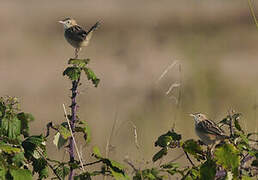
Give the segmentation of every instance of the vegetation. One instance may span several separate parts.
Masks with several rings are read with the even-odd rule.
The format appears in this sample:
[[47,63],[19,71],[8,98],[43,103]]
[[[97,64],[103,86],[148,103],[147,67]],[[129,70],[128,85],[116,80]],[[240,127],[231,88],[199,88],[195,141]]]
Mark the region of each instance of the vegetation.
[[[177,163],[176,160],[168,160],[164,163],[154,163],[152,168],[135,167],[138,165],[132,164],[129,160],[125,161],[134,171],[130,175],[127,167],[102,155],[98,147],[94,147],[92,154],[96,161],[89,163],[84,163],[79,152],[74,136],[78,133],[82,134],[86,143],[90,143],[90,129],[86,121],[79,119],[77,111],[78,107],[76,100],[78,93],[78,88],[81,84],[80,79],[84,73],[96,88],[100,81],[92,70],[88,67],[89,59],[70,59],[67,67],[62,75],[69,77],[72,83],[71,94],[71,113],[67,114],[65,106],[64,105],[65,121],[60,124],[48,123],[46,136],[41,135],[31,136],[29,132],[29,122],[34,120],[33,115],[21,111],[18,99],[14,97],[2,97],[0,100],[0,117],[1,121],[0,134],[1,141],[0,150],[0,179],[32,179],[33,175],[37,174],[38,179],[44,179],[49,178],[49,167],[54,175],[53,179],[77,179],[75,180],[90,179],[99,175],[110,177],[119,180],[128,179],[141,180],[146,179],[150,180],[165,179],[170,179],[174,177],[181,177],[181,179],[248,179],[257,178],[258,170],[258,150],[256,149],[257,141],[256,142],[257,133],[244,132],[239,122],[242,114],[231,112],[219,123],[222,127],[227,128],[230,138],[218,144],[212,149],[205,146],[202,142],[192,139],[182,140],[183,135],[177,132],[173,129],[158,137],[154,145],[160,149],[152,158],[153,163],[164,159],[168,152],[178,148],[182,150],[183,154],[189,161],[190,166],[183,166]],[[60,161],[48,158],[46,150],[46,142],[50,133],[50,129],[55,130],[54,143],[58,149],[67,148],[71,159],[67,162]],[[101,164],[101,168],[89,171],[87,167],[96,164]]]

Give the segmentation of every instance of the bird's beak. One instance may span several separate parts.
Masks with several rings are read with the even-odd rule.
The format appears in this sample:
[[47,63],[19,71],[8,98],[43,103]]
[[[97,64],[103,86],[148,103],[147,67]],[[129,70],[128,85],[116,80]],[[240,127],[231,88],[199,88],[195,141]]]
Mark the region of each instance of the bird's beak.
[[58,21],[59,23],[64,24],[64,21]]
[[194,117],[196,116],[193,114],[189,114],[189,116]]

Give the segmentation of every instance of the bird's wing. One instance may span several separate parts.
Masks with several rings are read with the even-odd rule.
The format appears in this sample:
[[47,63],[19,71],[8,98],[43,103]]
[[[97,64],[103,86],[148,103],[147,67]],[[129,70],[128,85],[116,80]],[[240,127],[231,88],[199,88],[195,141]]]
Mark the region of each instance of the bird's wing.
[[94,31],[100,26],[100,22],[97,22],[97,23],[93,25],[87,33],[86,40],[89,41],[90,40],[92,36]]
[[66,36],[70,39],[74,41],[83,41],[85,40],[87,36],[87,32],[84,29],[77,25],[73,26],[69,28],[65,31],[65,36]]
[[221,136],[225,136],[224,131],[220,128],[218,127],[216,123],[210,120],[204,120],[200,122],[199,121],[198,125],[201,128],[205,131],[210,134],[215,134]]

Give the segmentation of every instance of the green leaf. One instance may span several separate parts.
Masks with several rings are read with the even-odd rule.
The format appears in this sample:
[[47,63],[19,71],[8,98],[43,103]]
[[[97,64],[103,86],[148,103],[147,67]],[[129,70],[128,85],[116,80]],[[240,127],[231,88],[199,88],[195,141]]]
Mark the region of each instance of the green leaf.
[[33,171],[38,173],[39,175],[39,179],[47,178],[48,176],[48,171],[47,162],[44,158],[40,157],[42,158],[36,159],[34,160],[32,164],[33,168]]
[[189,153],[194,156],[197,160],[204,160],[205,158],[204,152],[202,148],[198,143],[198,142],[192,139],[188,139],[190,140],[186,140],[183,144],[182,146],[185,152]]
[[253,160],[251,166],[253,166],[258,167],[258,159],[254,159],[256,160]]
[[172,137],[170,136],[162,135],[162,137],[161,135],[155,143],[155,146],[163,147],[167,147],[171,142],[172,141]]
[[155,162],[159,159],[166,155],[167,155],[168,148],[166,147],[163,148],[159,151],[153,156],[152,161]]
[[70,171],[69,167],[65,166],[64,164],[60,164],[55,170],[57,175],[63,179],[65,179],[65,178],[69,173],[69,169]]
[[30,171],[26,169],[10,169],[10,173],[13,178],[13,180],[32,180],[32,175]]
[[6,153],[11,154],[16,153],[20,153],[21,152],[21,148],[13,147],[12,145],[6,144],[1,144],[0,146],[0,150]]
[[71,138],[71,132],[69,131],[70,130],[65,127],[61,125],[60,125],[58,129],[59,132],[65,140],[69,138],[70,136]]
[[174,169],[179,168],[179,164],[178,163],[170,162],[171,163],[164,164],[159,167],[166,169],[170,169],[173,168]]
[[2,119],[5,115],[6,106],[5,106],[4,102],[0,102],[0,119]]
[[53,142],[53,144],[57,146],[58,149],[62,148],[66,143],[68,140],[69,139],[64,139],[58,131],[54,137]]
[[6,116],[2,119],[1,123],[2,131],[3,135],[4,135],[11,139],[15,139],[20,135],[21,131],[21,121],[14,115],[9,115],[8,117]]
[[16,154],[12,157],[12,161],[17,167],[21,167],[24,163],[25,157],[24,156],[24,152],[21,152]]
[[39,159],[41,156],[46,154],[46,145],[44,137],[42,135],[40,136],[31,136],[25,139],[22,143],[23,149],[24,147],[25,154],[24,154],[27,159]]
[[181,135],[176,133],[177,132],[172,131],[168,131],[168,132],[158,137],[158,139],[155,143],[155,146],[164,147],[168,146],[172,144],[181,140]]
[[74,177],[74,180],[91,180],[91,174],[88,172],[84,172],[86,173],[83,173],[79,175]]
[[243,132],[243,131],[239,123],[239,121],[237,117],[235,120],[234,118],[234,124],[237,130],[238,130],[242,132]]
[[81,68],[85,67],[88,63],[89,63],[90,59],[70,59],[68,62],[68,64],[72,64],[77,66]]
[[216,165],[215,161],[209,159],[203,163],[200,168],[200,180],[202,180],[215,179],[216,171]]
[[6,180],[6,175],[8,171],[9,170],[5,168],[7,167],[5,167],[0,163],[1,164],[0,167],[0,179],[2,180]]
[[34,118],[32,114],[28,113],[20,112],[22,113],[17,114],[17,118],[21,121],[21,133],[25,136],[23,137],[28,137],[29,135],[29,122],[35,121],[34,120]]
[[80,76],[81,72],[81,69],[77,67],[68,67],[68,69],[67,67],[63,73],[63,76],[65,76],[65,75],[69,77],[70,80],[75,81],[73,80],[78,80]]
[[239,153],[238,151],[233,145],[229,144],[224,144],[220,147],[216,148],[215,153],[214,152],[216,161],[217,159],[217,164],[221,165],[227,170],[232,170],[235,178],[238,174],[238,167],[240,163]]
[[91,133],[90,128],[87,122],[85,121],[79,121],[78,125],[80,126],[77,126],[76,124],[75,131],[78,132],[82,132],[84,134],[84,138],[87,144],[88,143],[89,143],[91,139]]
[[93,156],[94,156],[99,159],[103,157],[102,156],[98,147],[96,146],[94,146],[93,149]]
[[98,79],[97,77],[93,71],[89,68],[85,68],[87,67],[83,68],[84,71],[87,76],[88,80],[91,80],[95,87],[97,87],[100,81],[99,77]]
[[240,180],[254,180],[250,177],[246,176],[242,176],[242,179]]

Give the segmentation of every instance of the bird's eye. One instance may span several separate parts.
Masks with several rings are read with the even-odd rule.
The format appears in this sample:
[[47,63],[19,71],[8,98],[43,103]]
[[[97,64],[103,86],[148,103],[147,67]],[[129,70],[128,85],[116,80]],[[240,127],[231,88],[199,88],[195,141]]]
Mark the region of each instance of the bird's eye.
[[201,116],[199,113],[198,117],[200,118]]

